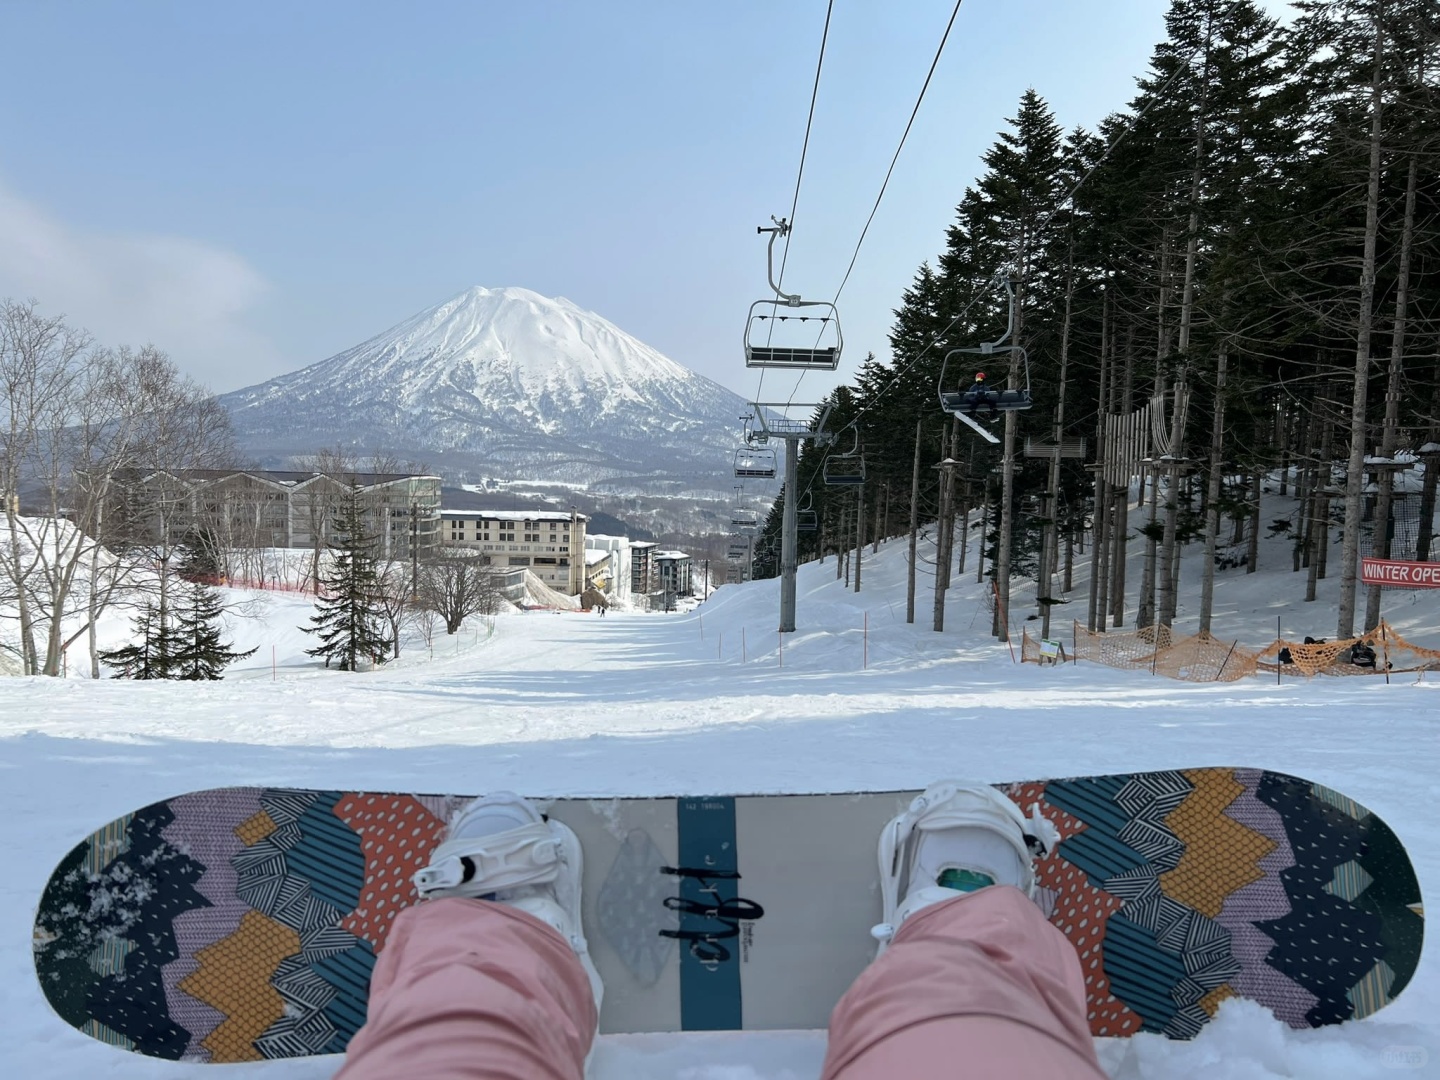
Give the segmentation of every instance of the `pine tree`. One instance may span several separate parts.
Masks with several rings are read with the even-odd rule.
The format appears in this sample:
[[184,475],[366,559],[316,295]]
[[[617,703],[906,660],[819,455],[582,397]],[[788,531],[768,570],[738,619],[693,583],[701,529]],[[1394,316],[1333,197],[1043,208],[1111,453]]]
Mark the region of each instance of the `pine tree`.
[[219,592],[202,581],[189,582],[180,600],[173,633],[175,651],[171,659],[171,678],[196,681],[222,679],[224,669],[232,663],[253,655],[256,649],[240,652],[231,648],[231,643],[222,641],[219,620],[224,608]]
[[166,679],[175,678],[176,655],[180,648],[180,642],[164,605],[147,601],[131,622],[139,641],[115,650],[99,652],[99,660],[107,666],[116,669],[116,678],[145,679]]
[[324,656],[327,668],[335,660],[342,671],[358,670],[362,662],[383,663],[391,644],[382,629],[383,611],[379,601],[380,584],[374,557],[375,537],[367,534],[357,493],[353,492],[336,517],[335,540],[331,544],[332,566],[322,577],[311,626],[301,629],[319,636],[320,644],[306,651],[308,656]]

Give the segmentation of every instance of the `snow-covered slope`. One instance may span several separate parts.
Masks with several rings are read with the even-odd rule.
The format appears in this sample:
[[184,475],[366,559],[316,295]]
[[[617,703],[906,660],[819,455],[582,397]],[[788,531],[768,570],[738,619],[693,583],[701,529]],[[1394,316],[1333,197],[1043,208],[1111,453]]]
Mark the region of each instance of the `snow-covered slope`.
[[270,464],[290,454],[339,444],[367,452],[379,446],[392,453],[440,458],[450,472],[556,480],[578,485],[617,476],[724,479],[725,452],[737,443],[737,420],[747,405],[738,395],[672,361],[598,315],[561,298],[549,299],[526,289],[473,287],[342,353],[301,370],[222,397],[248,450]]
[[[259,648],[220,683],[88,681],[73,655],[69,679],[12,679],[0,688],[0,964],[0,1014],[8,1019],[4,1061],[23,1080],[327,1080],[341,1064],[332,1057],[218,1066],[174,1063],[127,1053],[71,1030],[45,1003],[34,976],[30,931],[42,885],[61,856],[98,824],[156,800],[203,787],[254,784],[468,792],[507,788],[537,795],[830,791],[915,787],[948,772],[984,780],[1244,763],[1298,774],[1336,787],[1390,821],[1410,851],[1427,898],[1440,886],[1440,753],[1436,675],[1192,684],[1084,663],[1048,668],[1013,664],[1007,646],[988,637],[987,585],[955,569],[945,633],[931,631],[927,593],[916,625],[904,622],[908,543],[903,537],[866,551],[862,593],[854,593],[829,562],[799,568],[796,632],[778,647],[775,580],[725,586],[689,615],[515,613],[425,642],[412,637],[400,659],[365,675],[327,670],[305,654],[309,598],[281,593],[229,628],[239,648]],[[1440,1059],[1440,960],[1432,933],[1411,986],[1375,1017],[1329,1029],[1293,1031],[1252,1003],[1224,1001],[1216,1021],[1188,1044],[1149,1034],[1097,1044],[1113,1080],[1368,1080],[1435,1076]],[[589,1075],[595,1080],[815,1080],[826,1042],[821,1031],[602,1037]],[[1303,575],[1291,574],[1283,537],[1264,541],[1259,572],[1222,571],[1217,589],[1217,632],[1262,644],[1282,613],[1288,632],[1332,624],[1338,579],[1323,581],[1318,603],[1302,605]],[[1389,590],[1385,609],[1417,642],[1440,641],[1440,593]],[[1193,545],[1181,569],[1185,595],[1193,595],[1200,570]],[[104,648],[123,638],[125,617],[115,615],[100,638]],[[933,530],[919,565],[934,566]],[[1081,597],[1089,564],[1076,566]]]

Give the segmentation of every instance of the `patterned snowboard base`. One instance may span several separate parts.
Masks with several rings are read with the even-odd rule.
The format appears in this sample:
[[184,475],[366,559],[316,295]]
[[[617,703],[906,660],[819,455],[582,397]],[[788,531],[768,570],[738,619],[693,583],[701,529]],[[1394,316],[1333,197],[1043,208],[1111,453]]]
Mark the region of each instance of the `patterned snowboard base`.
[[[161,1058],[218,1063],[341,1052],[365,1018],[369,977],[395,914],[416,901],[410,882],[463,797],[237,787],[188,794],[144,808],[98,830],[67,855],[45,889],[33,931],[37,976],[55,1011],[75,1028],[115,1046]],[[1038,865],[1042,908],[1072,942],[1086,974],[1091,1031],[1114,1037],[1145,1031],[1192,1038],[1231,995],[1257,1000],[1293,1027],[1319,1026],[1373,1013],[1402,991],[1422,951],[1422,912],[1416,876],[1395,833],[1364,807],[1318,784],[1258,769],[1201,769],[1017,783],[1001,787],[1021,806],[1038,803],[1064,838],[1056,853]],[[552,801],[547,810],[576,830],[586,852],[584,925],[606,987],[602,1032],[821,1028],[835,1002],[874,954],[868,928],[881,918],[874,849],[879,830],[915,793]]]

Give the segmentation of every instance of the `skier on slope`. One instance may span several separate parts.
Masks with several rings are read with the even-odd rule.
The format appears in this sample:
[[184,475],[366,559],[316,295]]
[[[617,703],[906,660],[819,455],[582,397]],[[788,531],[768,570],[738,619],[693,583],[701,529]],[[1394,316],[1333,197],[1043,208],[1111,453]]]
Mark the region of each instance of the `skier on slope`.
[[[885,828],[879,844],[884,921],[871,932],[880,944],[877,957],[833,1010],[823,1080],[883,1080],[964,1075],[1022,1080],[1104,1080],[1089,1033],[1084,976],[1075,949],[1036,907],[1034,858],[1054,848],[1059,834],[1037,811],[1027,820],[1013,802],[988,785],[944,781],[931,786]],[[518,1080],[581,1080],[596,1032],[603,989],[581,926],[582,851],[573,830],[542,815],[531,802],[504,791],[474,800],[456,818],[415,882],[425,901],[398,914],[374,969],[367,1022],[351,1041],[337,1080],[480,1076]]]

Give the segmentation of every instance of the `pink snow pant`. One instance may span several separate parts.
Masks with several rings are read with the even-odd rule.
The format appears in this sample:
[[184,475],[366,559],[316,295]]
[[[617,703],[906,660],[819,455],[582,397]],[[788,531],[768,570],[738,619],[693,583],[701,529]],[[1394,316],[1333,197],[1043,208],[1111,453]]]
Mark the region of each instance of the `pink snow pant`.
[[[906,921],[883,956],[862,973],[834,1010],[823,1080],[889,1080],[909,1076],[1004,1077],[1008,1080],[1104,1080],[1087,1027],[1084,979],[1074,949],[1022,893],[1009,887],[993,887],[927,908]],[[369,1020],[350,1042],[346,1063],[334,1080],[581,1080],[597,1017],[588,978],[567,943],[551,928],[522,912],[480,901],[449,898],[418,905],[398,915],[372,977]]]

